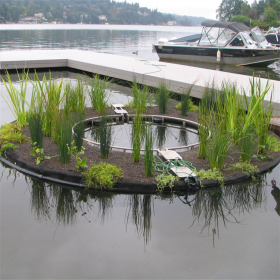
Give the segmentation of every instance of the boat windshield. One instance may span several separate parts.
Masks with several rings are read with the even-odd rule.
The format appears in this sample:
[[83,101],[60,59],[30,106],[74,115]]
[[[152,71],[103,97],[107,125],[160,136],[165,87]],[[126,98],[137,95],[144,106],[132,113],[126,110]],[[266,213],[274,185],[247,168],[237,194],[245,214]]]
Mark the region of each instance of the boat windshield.
[[202,35],[202,36],[198,44],[199,45],[208,45],[223,46],[236,35],[236,33],[229,29],[225,28],[203,28]]
[[257,42],[262,43],[266,41],[266,40],[263,33],[262,32],[259,28],[260,27],[256,27],[252,29],[251,32],[253,37]]

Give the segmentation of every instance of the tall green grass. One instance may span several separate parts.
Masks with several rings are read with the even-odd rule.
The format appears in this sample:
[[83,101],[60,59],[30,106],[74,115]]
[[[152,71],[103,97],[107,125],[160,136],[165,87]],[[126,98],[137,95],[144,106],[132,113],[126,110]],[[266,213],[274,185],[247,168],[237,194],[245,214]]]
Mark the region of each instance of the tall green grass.
[[133,121],[132,130],[132,135],[131,140],[132,138],[133,157],[133,162],[140,162],[140,157],[142,138],[142,117],[138,114],[136,114]]
[[148,100],[149,102],[149,93],[148,88],[147,86],[143,86],[141,89],[137,82],[135,77],[133,80],[132,86],[133,90],[133,105],[137,114],[142,114],[146,111]]
[[43,148],[43,136],[44,138],[43,125],[44,121],[42,113],[40,111],[34,110],[36,111],[29,112],[27,120],[28,120],[30,135],[32,143],[36,143],[36,146],[39,148]]
[[168,89],[168,87],[165,82],[162,82],[156,90],[157,94],[156,98],[157,106],[158,104],[160,114],[166,114],[167,112],[167,107],[169,100],[170,96],[170,92]]
[[104,116],[100,118],[99,126],[98,128],[100,140],[100,154],[101,158],[108,158],[109,156],[110,149],[112,138],[112,129],[110,125],[108,125],[106,117],[105,118]]
[[144,159],[145,163],[145,176],[148,177],[152,177],[153,175],[153,171],[152,173],[153,167],[153,131],[152,126],[153,125],[149,124],[146,130],[145,141],[145,155]]
[[109,95],[109,91],[107,89],[109,81],[106,79],[102,80],[99,75],[94,75],[94,79],[90,79],[90,86],[89,95],[91,100],[92,108],[96,110],[98,114],[102,115],[105,113],[105,109],[108,107],[107,103]]
[[29,103],[28,105],[26,98],[28,82],[29,81],[28,72],[23,71],[21,78],[19,74],[18,73],[18,77],[20,86],[20,90],[19,90],[14,86],[8,71],[6,73],[6,77],[7,81],[6,82],[4,78],[2,80],[6,89],[8,93],[8,100],[1,92],[0,94],[9,107],[19,125],[22,126],[26,126],[27,124],[27,113],[28,111],[26,107],[29,107]]

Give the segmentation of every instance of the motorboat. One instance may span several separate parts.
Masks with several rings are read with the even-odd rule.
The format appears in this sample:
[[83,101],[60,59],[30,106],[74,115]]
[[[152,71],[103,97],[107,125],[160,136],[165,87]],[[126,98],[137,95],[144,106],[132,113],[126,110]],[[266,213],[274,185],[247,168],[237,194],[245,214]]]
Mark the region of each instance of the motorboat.
[[243,23],[235,22],[226,22],[209,20],[202,22],[202,30],[201,34],[195,34],[177,39],[168,40],[163,38],[159,40],[158,44],[154,44],[154,48],[161,60],[168,61],[176,61],[206,63],[210,63],[247,66],[245,65],[264,66],[269,65],[280,59],[280,48],[269,43],[258,26],[251,29]]
[[272,28],[271,26],[267,32],[266,32],[264,36],[265,36],[266,40],[273,45],[276,45],[274,46],[280,47],[280,26],[272,26]]

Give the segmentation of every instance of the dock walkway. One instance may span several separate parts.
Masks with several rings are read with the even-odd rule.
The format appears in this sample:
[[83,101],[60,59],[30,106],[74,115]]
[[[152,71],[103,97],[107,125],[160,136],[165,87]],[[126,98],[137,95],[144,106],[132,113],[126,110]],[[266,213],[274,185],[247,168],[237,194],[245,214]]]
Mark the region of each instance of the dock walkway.
[[[154,87],[158,87],[161,82],[165,81],[171,91],[178,93],[184,93],[190,86],[194,84],[191,94],[192,97],[201,98],[203,94],[204,88],[214,80],[216,86],[220,86],[224,82],[229,82],[236,83],[239,88],[245,89],[246,92],[250,93],[250,81],[252,77],[243,75],[182,65],[164,62],[152,61],[117,55],[81,50],[70,49],[54,50],[33,49],[31,50],[22,50],[0,51],[0,70],[6,70],[30,68],[36,69],[43,68],[67,67],[94,73],[128,81],[132,81],[135,76],[138,83]],[[269,101],[273,90],[272,98],[274,109],[273,116],[280,116],[280,81],[270,80],[272,85],[270,94],[267,95],[266,101]],[[267,79],[261,78],[261,83],[263,87],[267,84]]]

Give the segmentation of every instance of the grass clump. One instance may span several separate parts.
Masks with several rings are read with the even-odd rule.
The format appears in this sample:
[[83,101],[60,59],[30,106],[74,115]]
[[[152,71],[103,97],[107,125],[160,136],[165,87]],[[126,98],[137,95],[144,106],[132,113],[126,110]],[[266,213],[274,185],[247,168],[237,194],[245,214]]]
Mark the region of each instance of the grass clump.
[[167,106],[169,101],[170,95],[170,91],[169,91],[167,86],[164,82],[160,84],[156,91],[157,92],[156,101],[159,108],[160,115],[161,114],[166,114],[167,112]]
[[[213,169],[206,170],[202,169],[196,172],[196,174],[200,181],[207,179],[209,180],[213,180],[218,181],[221,185],[225,184],[223,182],[224,178],[221,171],[217,168],[213,168]],[[202,183],[201,186],[203,187]]]
[[107,103],[108,99],[108,94],[109,94],[107,89],[108,85],[108,79],[104,80],[100,79],[99,75],[94,75],[94,79],[90,79],[90,83],[91,87],[89,92],[92,108],[96,110],[98,114],[104,115],[105,110],[108,106],[109,107]]
[[100,154],[101,158],[109,158],[109,155],[112,138],[112,128],[109,124],[108,126],[107,120],[105,117],[101,117],[99,124],[98,131],[100,142]]
[[246,174],[253,177],[253,175],[259,171],[257,167],[247,162],[239,162],[234,164],[232,164],[229,168],[228,166],[227,170],[234,170],[241,171]]
[[31,136],[31,140],[34,144],[36,142],[38,147],[41,148],[43,148],[43,135],[44,137],[43,126],[44,122],[42,113],[34,111],[28,114],[28,118],[27,118],[29,126],[30,136]]
[[26,137],[21,131],[21,126],[17,123],[8,123],[10,124],[5,124],[0,127],[0,144],[15,143],[26,143],[27,141]]
[[102,188],[108,189],[112,188],[119,178],[123,176],[123,174],[122,169],[110,164],[103,162],[99,163],[101,164],[96,164],[91,167],[84,172],[83,173],[83,174],[85,178],[85,183],[88,187],[89,188],[99,188],[104,189]]
[[[191,99],[190,97],[188,100],[188,111],[193,112],[199,112],[199,106],[195,105]],[[174,109],[181,110],[182,110],[182,101],[178,103],[174,108]]]

